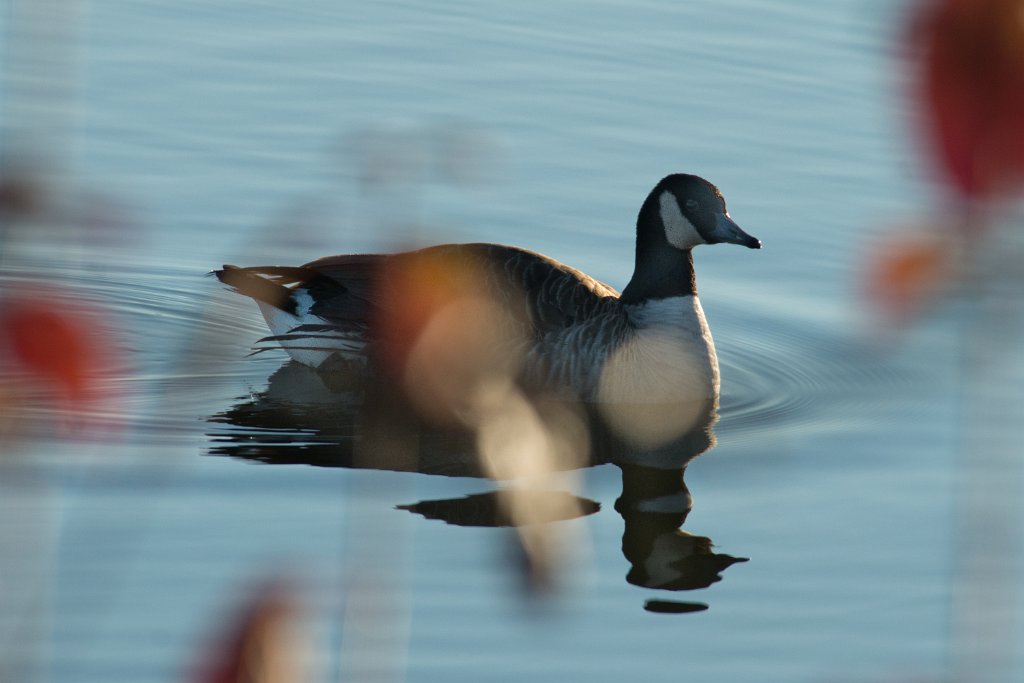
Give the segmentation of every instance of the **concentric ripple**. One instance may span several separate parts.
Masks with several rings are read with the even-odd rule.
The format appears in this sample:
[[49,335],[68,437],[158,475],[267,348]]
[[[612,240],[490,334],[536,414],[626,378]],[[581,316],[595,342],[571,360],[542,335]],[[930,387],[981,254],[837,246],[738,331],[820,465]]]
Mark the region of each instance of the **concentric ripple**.
[[910,385],[911,379],[883,357],[843,337],[808,324],[775,320],[770,325],[749,327],[746,331],[721,336],[718,351],[722,375],[721,416],[715,432],[721,437],[752,438],[799,429],[812,431],[852,425],[871,416],[881,398]]

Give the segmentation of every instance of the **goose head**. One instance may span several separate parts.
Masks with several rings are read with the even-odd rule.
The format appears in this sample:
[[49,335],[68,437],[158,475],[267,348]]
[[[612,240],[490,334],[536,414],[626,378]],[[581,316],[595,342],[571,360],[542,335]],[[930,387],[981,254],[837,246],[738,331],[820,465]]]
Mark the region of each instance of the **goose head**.
[[702,244],[731,243],[759,250],[761,242],[741,229],[729,215],[723,195],[717,187],[699,176],[684,174],[673,174],[662,179],[649,194],[641,210],[638,222],[638,247],[641,239],[659,242],[679,250],[687,250]]
[[636,265],[633,277],[623,292],[623,300],[628,303],[637,303],[646,300],[697,293],[693,275],[691,249],[702,244],[732,243],[759,250],[761,241],[745,232],[729,215],[723,195],[717,187],[699,176],[686,174],[672,174],[660,180],[647,197],[640,210],[637,221]]

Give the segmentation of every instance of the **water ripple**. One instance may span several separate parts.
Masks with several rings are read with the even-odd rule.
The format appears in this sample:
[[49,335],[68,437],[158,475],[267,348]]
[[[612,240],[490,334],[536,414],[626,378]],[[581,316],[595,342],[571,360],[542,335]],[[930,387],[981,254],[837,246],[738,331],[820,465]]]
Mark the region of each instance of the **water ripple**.
[[[232,296],[198,270],[158,264],[136,264],[114,270],[80,264],[49,264],[47,270],[29,262],[21,272],[8,269],[3,279],[9,282],[32,281],[43,269],[46,280],[69,286],[82,296],[105,308],[111,315],[130,367],[125,377],[116,378],[123,413],[119,419],[139,429],[170,436],[196,431],[198,418],[221,407],[214,400],[219,386],[238,385],[239,378],[259,383],[284,357],[274,354],[246,360],[250,342],[264,332],[258,313],[239,297]],[[717,434],[722,438],[749,439],[847,427],[865,419],[885,420],[882,414],[871,414],[879,399],[912,383],[905,369],[851,341],[849,337],[822,324],[787,316],[761,319],[747,310],[734,310],[733,321],[716,328],[723,389]]]
[[726,341],[718,345],[723,387],[720,410],[721,418],[716,431],[719,435],[749,438],[775,432],[793,432],[795,428],[813,430],[845,424],[849,425],[868,418],[879,397],[910,386],[913,378],[882,356],[845,337],[810,325],[799,324],[780,325],[777,321],[770,326],[747,326],[746,332],[725,339],[741,339],[743,343]]

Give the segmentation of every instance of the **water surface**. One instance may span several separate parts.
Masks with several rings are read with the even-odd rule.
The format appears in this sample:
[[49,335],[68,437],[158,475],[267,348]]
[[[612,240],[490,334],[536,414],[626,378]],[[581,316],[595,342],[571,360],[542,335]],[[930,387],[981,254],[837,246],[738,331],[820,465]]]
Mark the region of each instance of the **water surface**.
[[[880,3],[724,2],[597,4],[565,0],[541,5],[304,2],[290,8],[223,0],[213,3],[95,2],[81,21],[68,166],[69,204],[32,227],[10,229],[0,276],[3,286],[40,277],[70,287],[108,311],[124,354],[117,412],[98,416],[87,438],[48,438],[53,412],[26,404],[20,415],[37,433],[4,468],[4,494],[28,521],[44,607],[22,604],[35,621],[38,681],[178,681],[253,584],[277,573],[297,577],[313,624],[307,636],[326,681],[342,673],[417,681],[587,679],[818,681],[937,675],[948,663],[958,320],[942,310],[902,348],[881,349],[859,305],[858,284],[868,239],[917,209],[927,196],[905,134],[888,49],[898,11]],[[723,386],[716,445],[685,470],[693,507],[682,529],[714,543],[704,555],[749,559],[722,567],[704,589],[669,592],[632,583],[627,518],[614,507],[623,492],[623,472],[611,463],[575,470],[552,487],[583,502],[583,516],[551,523],[577,549],[546,600],[525,594],[511,530],[483,523],[496,484],[466,475],[337,466],[336,451],[323,453],[317,430],[244,428],[223,415],[261,399],[286,360],[279,351],[246,357],[264,328],[254,307],[204,274],[223,263],[300,263],[327,253],[384,249],[416,241],[499,241],[539,250],[622,288],[632,269],[633,220],[644,196],[662,175],[678,171],[700,173],[722,188],[734,219],[765,243],[760,253],[722,246],[695,252],[701,298],[717,342]],[[250,439],[294,456],[291,464],[269,466],[232,448]],[[363,635],[346,618],[366,607],[376,608],[380,638]],[[665,600],[703,608],[692,614],[652,613]],[[6,516],[4,538],[25,539]],[[87,224],[68,235],[58,229],[68,221]]]

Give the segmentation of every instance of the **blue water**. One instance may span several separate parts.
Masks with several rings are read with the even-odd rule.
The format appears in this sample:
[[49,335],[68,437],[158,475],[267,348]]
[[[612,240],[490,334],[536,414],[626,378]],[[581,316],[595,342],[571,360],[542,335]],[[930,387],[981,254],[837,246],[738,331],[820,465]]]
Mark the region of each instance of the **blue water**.
[[[69,73],[67,147],[56,147],[63,202],[38,223],[9,230],[0,283],[42,276],[74,288],[110,311],[125,353],[116,429],[81,439],[50,438],[46,411],[22,409],[35,432],[0,469],[0,490],[25,525],[5,515],[0,540],[26,558],[40,601],[11,600],[32,629],[0,616],[0,658],[25,681],[181,681],[258,581],[277,574],[294,578],[306,610],[308,643],[320,680],[592,680],[791,681],[924,679],[950,671],[953,592],[961,323],[955,310],[940,310],[893,348],[877,343],[859,295],[871,240],[905,223],[933,198],[904,115],[893,46],[902,12],[886,3],[773,1],[472,3],[218,2],[92,2],[74,28],[80,41]],[[223,263],[300,263],[324,254],[386,249],[416,241],[497,241],[541,251],[621,288],[632,271],[633,224],[640,202],[660,176],[677,171],[700,173],[722,188],[734,219],[765,243],[760,253],[723,246],[697,250],[698,283],[723,369],[718,445],[691,464],[685,478],[695,503],[683,529],[713,539],[715,552],[744,558],[707,589],[672,594],[627,584],[622,517],[613,509],[623,478],[611,464],[579,471],[559,485],[602,506],[596,514],[557,524],[575,546],[548,599],[524,594],[509,530],[446,525],[394,507],[493,490],[486,480],[389,471],[264,464],[208,455],[218,433],[207,419],[265,391],[284,354],[245,355],[265,330],[254,307],[203,275]],[[655,615],[642,608],[652,598],[698,602],[709,608],[696,614]],[[8,86],[2,106],[32,132],[31,95]],[[2,30],[20,30],[9,12]]]

